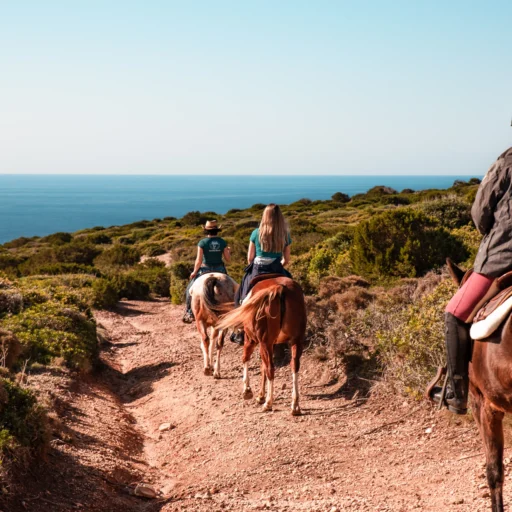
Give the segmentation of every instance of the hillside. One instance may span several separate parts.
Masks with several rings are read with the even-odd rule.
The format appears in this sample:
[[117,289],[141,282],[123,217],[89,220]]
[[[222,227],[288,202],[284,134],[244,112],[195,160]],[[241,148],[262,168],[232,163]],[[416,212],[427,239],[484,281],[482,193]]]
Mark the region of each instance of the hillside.
[[[86,510],[102,510],[94,478],[120,473],[119,486],[148,479],[161,487],[165,454],[147,443],[154,436],[156,412],[144,406],[140,398],[168,407],[173,421],[207,422],[214,430],[223,424],[222,399],[227,398],[226,411],[235,406],[236,418],[224,428],[232,429],[233,442],[244,442],[237,428],[252,429],[256,411],[238,399],[238,356],[232,346],[227,348],[226,378],[217,386],[197,372],[199,358],[193,330],[180,325],[181,303],[203,222],[215,216],[225,227],[223,234],[233,249],[233,263],[227,270],[237,279],[241,277],[249,233],[257,226],[263,205],[255,205],[247,210],[233,210],[225,214],[191,212],[180,219],[166,218],[107,228],[98,227],[73,233],[58,233],[46,237],[14,240],[0,247],[0,340],[2,344],[2,409],[0,431],[6,498],[12,508],[19,497],[19,478],[34,461],[54,458],[71,480],[83,483],[97,507]],[[370,429],[395,416],[405,400],[414,401],[421,393],[424,384],[442,358],[442,307],[454,289],[442,272],[446,255],[469,266],[480,240],[471,222],[469,210],[478,182],[456,184],[448,191],[396,192],[380,186],[352,198],[336,193],[331,201],[302,200],[282,208],[290,224],[293,241],[291,272],[307,292],[309,328],[304,387],[336,403],[332,411],[319,412],[337,423],[354,411],[354,434],[347,435],[360,455],[361,445],[352,439],[358,430]],[[202,470],[210,461],[218,476],[224,455],[216,452],[206,458],[199,449],[189,463],[168,471],[172,474],[189,471],[194,494],[207,492],[192,480],[214,474]],[[306,463],[312,468],[328,455],[320,450],[331,434],[329,425],[322,425],[317,438],[313,411],[298,422],[297,438],[304,436],[300,422],[313,429],[311,460]],[[286,444],[279,442],[271,448],[274,464],[267,473],[280,473]],[[374,397],[375,382],[382,393],[395,393],[389,410],[383,411]],[[413,421],[415,436],[431,413],[422,404],[420,416]],[[176,454],[189,453],[187,438],[179,435],[173,449]],[[43,481],[38,472],[33,496],[58,482]],[[329,505],[347,507],[347,503],[321,497],[318,511]],[[298,482],[289,489],[277,488],[278,494],[303,495]],[[240,504],[246,495],[234,476],[231,481]],[[306,453],[298,451],[289,464],[299,470]],[[82,467],[66,467],[66,459],[95,470],[81,478]],[[116,419],[117,428],[102,426],[98,414]],[[226,457],[227,471],[237,471],[236,455]],[[262,430],[255,457],[266,457]],[[83,503],[78,483],[69,501]],[[207,397],[199,413],[194,401],[203,392]],[[373,510],[379,500],[375,501],[354,510]],[[139,467],[125,452],[138,452]],[[122,491],[118,502],[135,499]],[[305,408],[314,411],[316,403],[308,398]],[[274,414],[263,420],[271,431]],[[163,333],[153,334],[157,327],[170,334],[167,342]],[[423,510],[441,510],[434,502]],[[292,420],[282,417],[281,430]],[[179,483],[180,501],[187,494]],[[324,494],[316,486],[312,496]],[[340,441],[339,450],[346,450],[345,442]],[[181,508],[153,508],[173,511]]]

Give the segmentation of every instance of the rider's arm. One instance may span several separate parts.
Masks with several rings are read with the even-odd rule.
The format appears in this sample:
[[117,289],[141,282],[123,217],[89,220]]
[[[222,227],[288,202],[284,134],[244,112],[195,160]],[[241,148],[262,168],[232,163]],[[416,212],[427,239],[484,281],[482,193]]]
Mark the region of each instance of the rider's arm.
[[196,276],[202,264],[203,256],[203,249],[200,247],[198,247],[197,255],[194,266],[194,270],[190,276],[190,279],[194,279]]
[[224,259],[228,264],[231,260],[231,250],[229,246],[223,250],[223,257]]
[[489,170],[479,186],[475,200],[473,204],[471,212],[473,220],[479,232],[484,235],[488,234],[492,229],[494,222],[494,214],[497,205],[509,186],[509,181],[508,170],[503,167],[503,158],[499,158]]
[[290,261],[290,257],[291,251],[290,245],[286,245],[283,251],[283,257],[281,261],[281,262],[283,266],[287,266],[288,265]]
[[256,248],[254,243],[252,242],[250,242],[247,256],[247,260],[250,265],[253,261],[256,255]]

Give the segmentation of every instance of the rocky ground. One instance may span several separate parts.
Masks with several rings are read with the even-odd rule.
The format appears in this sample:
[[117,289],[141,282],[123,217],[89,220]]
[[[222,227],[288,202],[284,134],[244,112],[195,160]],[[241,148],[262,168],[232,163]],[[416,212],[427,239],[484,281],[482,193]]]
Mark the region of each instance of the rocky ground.
[[[381,383],[376,385],[354,375],[347,378],[331,361],[319,362],[307,350],[303,358],[301,384],[303,417],[290,416],[291,377],[289,367],[278,368],[276,382],[277,397],[273,413],[262,413],[259,404],[241,399],[241,349],[227,341],[223,352],[221,381],[203,375],[199,339],[194,326],[181,324],[182,309],[162,300],[151,302],[122,301],[115,312],[97,312],[97,320],[103,329],[102,368],[91,376],[77,381],[61,369],[29,377],[31,384],[57,408],[52,420],[55,434],[47,461],[24,470],[17,480],[0,498],[2,512],[35,511],[241,511],[250,510],[334,512],[339,511],[481,511],[490,509],[484,477],[482,447],[473,422],[434,411],[428,404],[411,402],[391,395]],[[258,387],[259,359],[255,354],[252,366],[253,388]],[[512,493],[506,484],[506,503],[511,503]]]

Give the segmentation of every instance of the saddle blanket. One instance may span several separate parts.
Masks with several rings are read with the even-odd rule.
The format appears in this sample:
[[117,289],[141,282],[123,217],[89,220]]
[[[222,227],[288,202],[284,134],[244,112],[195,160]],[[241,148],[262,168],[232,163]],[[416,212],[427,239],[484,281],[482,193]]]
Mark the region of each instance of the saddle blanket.
[[476,322],[471,326],[470,335],[473,340],[482,340],[492,335],[506,319],[512,310],[512,296],[509,296],[506,300],[497,307],[484,319]]

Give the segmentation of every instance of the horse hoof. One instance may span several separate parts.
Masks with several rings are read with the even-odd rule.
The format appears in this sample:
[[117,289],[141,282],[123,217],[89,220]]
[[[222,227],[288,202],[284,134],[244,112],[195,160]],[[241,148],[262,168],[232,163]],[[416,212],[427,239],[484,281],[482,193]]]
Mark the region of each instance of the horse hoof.
[[221,379],[221,376],[219,372],[214,372],[213,375],[214,379]]
[[260,396],[259,396],[256,398],[256,402],[261,405],[262,404],[264,404],[265,400],[265,398]]
[[213,375],[213,371],[212,368],[205,368],[204,371],[204,375],[207,376],[211,376]]
[[266,404],[264,404],[262,408],[263,413],[264,412],[268,412],[272,411],[272,405]]
[[243,393],[243,398],[246,400],[252,399],[253,397],[253,393],[251,389],[245,389]]
[[300,408],[296,408],[292,409],[292,413],[291,411],[292,416],[301,416],[302,414],[302,412]]

